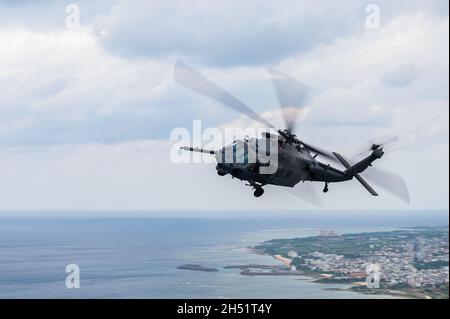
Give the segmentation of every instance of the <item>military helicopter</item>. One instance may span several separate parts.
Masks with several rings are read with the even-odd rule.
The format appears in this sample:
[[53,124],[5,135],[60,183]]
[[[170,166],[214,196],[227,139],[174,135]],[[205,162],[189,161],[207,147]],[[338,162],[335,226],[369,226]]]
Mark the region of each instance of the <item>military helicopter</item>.
[[[294,134],[297,118],[305,103],[311,89],[304,84],[274,69],[268,69],[269,74],[281,108],[286,125],[286,129],[277,129],[249,107],[183,62],[178,59],[174,68],[174,80],[178,84],[224,105],[247,116],[263,125],[268,131],[263,133],[261,138],[237,140],[219,150],[209,150],[197,147],[183,146],[183,150],[210,154],[215,156],[217,161],[216,169],[219,176],[230,175],[234,178],[247,182],[254,190],[254,196],[259,197],[263,195],[265,185],[274,185],[292,188],[300,182],[320,182],[324,183],[323,193],[328,193],[330,183],[335,183],[349,181],[354,178],[373,196],[379,195],[366,181],[360,173],[372,170],[372,174],[367,175],[371,180],[407,202],[409,202],[409,193],[405,183],[401,177],[371,167],[373,162],[383,157],[385,147],[396,142],[398,138],[394,135],[371,140],[359,155],[369,154],[354,164],[340,153],[327,151],[301,140]],[[258,147],[265,146],[265,151],[270,143],[275,143],[278,157],[276,170],[269,174],[262,174],[260,168],[268,165],[258,159]],[[345,169],[338,169],[327,163],[318,160],[318,157],[342,165]],[[309,201],[305,196],[299,196]],[[255,159],[250,162],[249,158]]]

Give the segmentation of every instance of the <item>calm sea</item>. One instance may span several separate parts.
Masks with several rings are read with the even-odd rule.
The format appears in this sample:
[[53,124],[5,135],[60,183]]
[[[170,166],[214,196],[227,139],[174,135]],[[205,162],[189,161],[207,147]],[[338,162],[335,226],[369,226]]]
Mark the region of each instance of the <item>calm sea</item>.
[[[403,226],[448,224],[448,212],[416,212],[412,218],[409,213],[393,218],[362,217],[354,218],[323,217],[318,213],[310,214],[306,217],[276,217],[277,213],[267,214],[263,217],[240,218],[236,217],[208,218],[115,217],[77,217],[77,212],[71,211],[69,217],[36,217],[42,213],[33,214],[29,217],[0,217],[0,298],[238,298],[369,298],[369,296],[343,291],[331,291],[326,288],[348,287],[344,285],[317,284],[306,278],[297,277],[241,276],[237,270],[221,268],[227,265],[252,263],[279,264],[272,257],[253,254],[247,247],[268,239],[316,235],[321,228],[332,228],[342,233],[380,230]],[[65,285],[65,269],[68,264],[77,264],[80,268],[80,289],[67,289]],[[219,268],[219,272],[195,272],[175,268],[185,263],[193,263]]]

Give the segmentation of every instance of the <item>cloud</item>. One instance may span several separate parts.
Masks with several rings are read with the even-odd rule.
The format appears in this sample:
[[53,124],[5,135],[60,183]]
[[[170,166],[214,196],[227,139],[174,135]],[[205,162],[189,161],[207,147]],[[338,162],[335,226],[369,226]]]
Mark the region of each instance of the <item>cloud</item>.
[[318,44],[330,41],[335,37],[350,32],[354,29],[358,10],[363,16],[364,8],[360,5],[351,5],[336,1],[329,3],[327,8],[317,6],[315,2],[310,0],[297,1],[271,2],[249,1],[240,2],[218,1],[213,2],[203,1],[194,1],[186,8],[179,10],[182,3],[178,1],[154,1],[146,2],[130,1],[122,2],[113,7],[111,13],[95,19],[95,27],[99,40],[106,49],[115,54],[130,58],[162,58],[175,55],[185,56],[204,64],[221,66],[244,65],[251,65],[276,62],[296,52],[310,49]]
[[383,83],[388,86],[399,87],[405,87],[411,84],[417,76],[418,72],[417,68],[412,64],[405,64],[401,65],[395,69],[385,72],[382,79]]
[[[342,39],[337,43],[323,46],[287,59],[279,64],[279,68],[303,81],[315,89],[315,95],[310,106],[311,110],[304,124],[301,125],[301,132],[308,134],[310,130],[315,136],[322,125],[324,130],[332,130],[331,138],[346,138],[338,132],[345,129],[367,131],[375,136],[389,129],[398,134],[417,136],[425,134],[424,127],[436,133],[433,138],[440,142],[448,143],[448,118],[443,114],[448,114],[448,59],[443,59],[448,53],[448,34],[448,17],[444,18],[415,13],[398,16],[380,30]],[[397,86],[402,79],[404,85],[409,80],[407,87],[385,86],[386,74],[396,75]],[[409,145],[414,146],[412,138]],[[331,145],[338,142],[334,140]]]
[[[310,143],[350,155],[355,146],[379,135],[398,134],[404,150],[390,155],[376,164],[396,171],[411,184],[412,207],[448,207],[448,174],[442,174],[442,167],[448,167],[449,103],[448,84],[448,1],[380,2],[381,28],[373,30],[364,28],[365,3],[337,1],[319,5],[314,1],[296,1],[285,3],[248,1],[239,3],[194,1],[190,7],[178,10],[182,2],[103,1],[95,8],[84,1],[80,2],[82,28],[68,31],[63,23],[65,17],[64,6],[51,2],[24,2],[19,4],[0,2],[0,147],[0,189],[6,198],[1,207],[57,208],[104,208],[113,205],[123,208],[182,208],[180,203],[193,208],[212,208],[223,199],[224,191],[234,200],[228,207],[292,207],[293,198],[273,186],[257,204],[244,186],[235,180],[217,177],[213,166],[173,166],[168,160],[168,145],[159,147],[155,139],[167,139],[172,128],[179,126],[191,129],[192,119],[203,119],[202,126],[226,126],[229,122],[246,127],[249,122],[236,113],[176,85],[172,79],[173,63],[182,55],[202,73],[281,127],[283,123],[265,68],[269,64],[315,89],[305,119],[298,124],[298,135]],[[379,201],[366,197],[358,184],[335,185],[327,198],[328,207],[349,208],[345,194],[353,197],[352,207],[405,207],[388,196]],[[199,187],[192,188],[192,180],[198,181]],[[173,202],[174,193],[181,201]]]
[[[112,143],[134,139],[167,137],[174,126],[190,127],[192,119],[201,119],[209,126],[231,121],[237,114],[177,86],[172,80],[172,69],[175,58],[125,59],[112,55],[113,51],[103,49],[104,40],[98,38],[88,26],[79,30],[33,31],[24,28],[11,27],[0,30],[0,48],[2,52],[0,83],[0,89],[8,94],[0,95],[0,110],[3,126],[13,127],[17,123],[29,121],[15,137],[0,132],[0,142],[4,144],[50,144],[96,142]],[[439,101],[448,101],[448,61],[441,57],[449,50],[444,39],[448,37],[448,17],[414,13],[391,17],[380,30],[357,31],[347,36],[340,36],[330,41],[319,39],[317,45],[307,50],[296,49],[277,65],[281,70],[307,83],[317,91],[308,118],[311,124],[322,126],[345,125],[391,127],[395,117],[402,109],[425,99],[437,105],[443,105]],[[276,107],[273,91],[262,66],[249,65],[229,68],[208,67],[193,63],[204,73],[260,112],[273,111]],[[111,12],[105,10],[104,17],[95,17],[96,31],[105,19],[121,32],[136,30],[144,10],[135,10],[132,4],[120,2]],[[309,14],[281,8],[274,4],[266,4],[260,9],[280,24],[289,24]],[[396,69],[398,77],[414,74],[414,80],[409,83],[411,90],[385,90],[386,77]],[[167,23],[157,17],[159,10],[176,7],[174,3],[166,4],[153,3],[154,24]],[[201,0],[190,12],[189,19],[195,19],[198,12],[205,14],[211,7]],[[198,26],[191,20],[185,29],[192,33]],[[385,9],[386,4],[382,4],[384,16],[398,9]],[[317,8],[317,16],[330,7]],[[180,44],[176,41],[169,41],[174,49]],[[331,5],[342,9],[342,3],[336,2]],[[232,19],[225,12],[222,19]],[[152,30],[143,32],[137,34],[152,34]],[[232,48],[239,49],[239,45],[230,44]],[[217,10],[211,13],[222,17]],[[115,32],[106,32],[115,38]],[[420,73],[411,71],[411,65]],[[304,8],[299,3],[296,8]],[[80,5],[83,12],[83,1]]]
[[[0,143],[12,145],[23,144],[52,144],[102,142],[114,142],[134,139],[167,137],[174,126],[188,126],[204,106],[205,102],[182,90],[173,83],[171,78],[173,66],[173,61],[129,61],[105,54],[89,31],[85,29],[74,31],[35,32],[23,29],[10,28],[0,30],[0,49],[2,53],[0,81],[0,90],[5,93],[0,96],[0,122],[2,126],[15,127],[16,123],[31,120],[14,136],[0,129]],[[193,115],[188,117],[186,112]]]
[[82,27],[86,27],[90,25],[95,17],[103,13],[108,12],[117,1],[115,0],[100,0],[94,1],[84,0],[70,1],[48,0],[0,0],[0,26],[10,28],[26,28],[36,32],[57,31],[61,31],[67,29],[65,21],[70,12],[66,12],[66,7],[71,4],[76,4],[80,10],[80,23]]
[[[181,10],[182,3],[178,1],[151,1],[143,3],[138,0],[120,2],[112,8],[111,12],[95,19],[94,25],[100,42],[109,51],[120,56],[130,58],[164,58],[168,56],[184,56],[204,64],[218,66],[252,65],[276,63],[294,54],[305,52],[318,46],[335,42],[339,38],[364,32],[365,28],[366,10],[366,3],[334,0],[322,6],[311,0],[290,0],[281,2],[271,1],[243,1],[239,2],[221,1],[212,2],[197,0]],[[388,1],[378,1],[383,25],[387,24],[400,13],[419,11],[441,14],[445,14],[445,1],[429,1],[426,6],[420,1],[411,1],[406,4]]]

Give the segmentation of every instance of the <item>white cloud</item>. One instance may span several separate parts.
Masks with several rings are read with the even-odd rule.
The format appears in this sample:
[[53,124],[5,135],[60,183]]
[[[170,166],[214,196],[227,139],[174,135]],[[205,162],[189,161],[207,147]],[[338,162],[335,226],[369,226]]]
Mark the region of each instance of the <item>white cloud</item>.
[[[275,63],[295,53],[307,51],[317,46],[332,42],[336,38],[357,34],[364,31],[367,2],[332,0],[323,5],[312,0],[258,1],[251,0],[236,2],[195,0],[187,7],[177,0],[163,1],[119,1],[112,9],[110,13],[98,17],[94,22],[100,42],[112,53],[129,58],[143,57],[162,58],[173,55],[188,57],[204,64],[224,66],[249,65]],[[421,1],[411,1],[404,3],[380,0],[376,2],[380,8],[382,25],[387,24],[400,13],[419,11],[432,14],[446,14],[446,2],[441,0],[430,1],[425,4]]]
[[[184,121],[179,112],[192,104],[193,98],[178,92],[171,80],[171,75],[173,62],[163,60],[129,61],[105,54],[95,38],[88,29],[72,31],[37,32],[14,28],[0,30],[0,48],[2,55],[0,62],[0,90],[5,93],[0,96],[0,113],[2,126],[11,126],[15,123],[31,118],[33,122],[19,135],[14,137],[0,133],[0,141],[4,144],[40,144],[94,142],[111,142],[136,138],[160,137],[167,136],[173,124],[180,125]],[[173,119],[174,123],[168,123],[166,119]]]
[[[221,65],[251,65],[276,61],[298,50],[303,50],[313,47],[316,43],[330,40],[335,36],[354,29],[354,21],[350,17],[359,11],[363,21],[364,9],[361,4],[352,4],[339,1],[328,2],[327,7],[321,7],[311,0],[275,2],[245,1],[240,2],[220,1],[213,2],[197,0],[192,2],[187,6],[183,6],[183,2],[170,0],[165,2],[151,1],[143,3],[139,1],[123,1],[114,6],[109,14],[97,18],[94,23],[100,40],[105,47],[113,53],[130,58],[141,57],[162,58],[173,55],[186,56],[206,64]],[[321,28],[313,27],[321,23]]]
[[392,70],[386,72],[383,76],[383,82],[384,84],[396,87],[405,87],[411,84],[414,80],[417,75],[418,71],[413,64],[404,64]]
[[[293,2],[289,5],[273,3],[247,2],[238,4],[197,2],[187,10],[176,10],[181,2],[153,2],[136,11],[136,2],[104,2],[94,9],[81,1],[82,29],[72,31],[63,28],[64,15],[56,5],[48,12],[36,4],[35,16],[28,22],[32,4],[10,6],[0,3],[0,9],[10,15],[0,17],[0,145],[0,191],[4,196],[0,208],[214,208],[218,203],[233,208],[307,207],[275,187],[269,187],[263,198],[256,202],[248,189],[235,180],[217,177],[213,165],[175,166],[168,161],[168,144],[146,140],[168,138],[170,129],[178,126],[191,127],[191,119],[202,118],[204,126],[248,122],[232,112],[175,85],[172,80],[172,66],[178,55],[187,56],[204,73],[278,125],[282,124],[272,89],[264,71],[264,63],[271,63],[284,72],[306,83],[316,91],[309,112],[298,128],[299,135],[308,142],[347,154],[357,145],[372,137],[389,133],[399,134],[404,151],[391,154],[378,163],[405,177],[411,188],[412,207],[448,207],[448,144],[449,82],[448,45],[449,31],[447,1],[415,2],[404,4],[380,1],[382,26],[376,30],[363,29],[365,3],[350,4],[344,1],[335,1],[327,5],[318,5],[315,1]],[[387,195],[376,200],[367,196],[357,183],[334,185],[325,202],[326,207],[365,207],[393,208],[405,206]],[[344,193],[356,200],[342,202]],[[224,194],[233,200],[224,204]]]

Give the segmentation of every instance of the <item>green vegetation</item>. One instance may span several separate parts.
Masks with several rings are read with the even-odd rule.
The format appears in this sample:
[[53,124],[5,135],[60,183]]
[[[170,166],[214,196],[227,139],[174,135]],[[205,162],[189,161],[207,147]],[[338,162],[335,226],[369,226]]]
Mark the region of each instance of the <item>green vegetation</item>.
[[[407,228],[386,232],[377,232],[353,234],[344,234],[340,236],[327,237],[315,236],[300,238],[269,240],[254,247],[257,252],[273,255],[277,254],[288,257],[288,251],[296,251],[300,257],[305,256],[311,257],[314,252],[320,252],[326,254],[333,254],[342,255],[346,258],[350,259],[371,256],[380,251],[385,247],[400,240],[406,241],[413,240],[419,236],[426,238],[434,238],[439,237],[448,242],[448,228],[438,227],[435,228],[425,227],[419,228]],[[294,264],[301,267],[301,259],[296,259]]]
[[413,263],[414,267],[418,270],[427,269],[437,269],[442,267],[449,266],[449,263],[446,261],[438,260],[440,261],[426,262],[416,261]]
[[360,241],[356,241],[351,238],[348,238],[344,237],[334,237],[330,238],[326,237],[321,238],[319,237],[312,237],[288,239],[277,239],[266,242],[256,247],[256,250],[272,255],[278,254],[284,256],[288,256],[288,252],[292,250],[297,252],[301,256],[308,256],[317,251],[327,254],[340,254],[356,258],[374,250],[370,248],[370,244],[362,240]]

